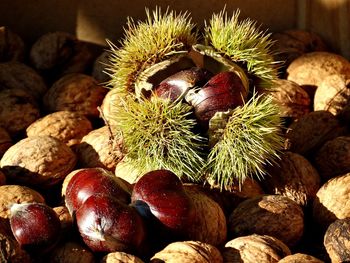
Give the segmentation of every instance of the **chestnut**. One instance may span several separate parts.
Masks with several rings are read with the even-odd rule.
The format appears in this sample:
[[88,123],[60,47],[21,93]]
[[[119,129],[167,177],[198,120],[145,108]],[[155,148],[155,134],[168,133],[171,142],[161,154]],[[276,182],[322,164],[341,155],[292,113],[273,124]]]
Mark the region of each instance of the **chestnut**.
[[213,75],[211,72],[205,69],[196,67],[191,67],[193,68],[183,70],[176,73],[170,76],[161,82],[154,90],[155,95],[162,98],[166,99],[170,99],[170,101],[174,101],[180,97],[185,95],[189,89],[196,87],[200,87],[204,85]]
[[172,172],[168,170],[154,170],[143,175],[135,184],[131,196],[132,204],[143,217],[149,222],[159,223],[159,229],[171,234],[176,238],[186,236],[187,229],[193,221],[195,216],[194,209],[191,198],[188,197],[179,178]]
[[235,72],[229,71],[225,71],[217,74],[210,78],[206,85],[203,86],[197,93],[191,94],[190,103],[194,108],[194,112],[198,122],[204,129],[207,129],[209,125],[209,120],[214,116],[216,112],[222,112],[233,109],[239,106],[243,105],[248,95],[248,88],[244,86],[243,82],[240,78]]
[[102,168],[87,168],[81,170],[74,175],[68,183],[66,188],[65,203],[71,215],[91,196],[97,194],[110,196],[116,198],[123,203],[128,204],[130,201],[130,195],[129,190],[123,182],[116,177],[110,172]]
[[55,246],[60,239],[61,225],[59,218],[53,209],[44,203],[24,203],[20,204],[13,204],[10,209],[11,213],[10,218],[10,224],[13,235],[22,248],[32,253],[35,252],[43,253],[47,252]]
[[138,252],[146,237],[146,229],[141,217],[134,208],[110,196],[102,195],[92,195],[84,202],[76,212],[76,220],[79,232],[85,243],[93,252],[112,252],[116,251],[131,252]]

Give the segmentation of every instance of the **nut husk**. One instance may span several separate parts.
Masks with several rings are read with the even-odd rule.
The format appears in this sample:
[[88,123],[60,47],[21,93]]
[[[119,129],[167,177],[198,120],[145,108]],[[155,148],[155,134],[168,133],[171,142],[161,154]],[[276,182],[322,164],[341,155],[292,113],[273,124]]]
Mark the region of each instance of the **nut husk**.
[[104,51],[95,59],[92,70],[92,75],[98,82],[102,83],[106,83],[110,80],[110,76],[106,73],[107,71],[107,67],[110,67],[111,62],[109,61],[110,52],[106,51]]
[[24,59],[25,51],[25,45],[21,37],[16,33],[12,31],[9,27],[5,26],[1,26],[0,29],[0,62],[13,61],[21,61]]
[[322,229],[326,229],[330,224],[336,220],[345,218],[350,217],[350,206],[348,205],[350,201],[350,173],[335,177],[329,180],[321,186],[316,195],[313,205],[313,219]]
[[30,203],[34,202],[41,203],[45,203],[45,200],[43,196],[38,192],[37,191],[25,186],[15,185],[2,185],[4,186],[0,186],[0,219],[5,218],[3,219],[8,219],[10,215],[10,206],[15,203],[17,204],[26,203]]
[[279,239],[289,247],[295,246],[300,240],[303,235],[304,229],[304,214],[302,208],[294,201],[284,196],[278,195],[264,195],[257,197],[248,199],[240,203],[229,216],[228,225],[228,231],[231,236],[239,236],[252,234],[269,235]]
[[267,171],[270,176],[267,176],[263,182],[267,193],[283,195],[293,200],[302,206],[306,206],[311,203],[315,197],[317,192],[320,187],[320,176],[315,168],[306,158],[299,154],[291,152],[285,152],[281,154],[281,158],[277,163],[267,167]]
[[108,254],[104,256],[100,262],[101,263],[143,263],[143,261],[139,258],[137,256],[133,255],[123,252],[120,252],[116,251],[118,252],[113,252]]
[[324,237],[324,245],[330,258],[333,263],[350,262],[350,217],[342,219],[339,219],[335,221],[328,227]]
[[332,140],[327,141],[320,149],[315,155],[315,161],[314,159],[315,166],[318,170],[321,177],[324,182],[336,176],[342,175],[346,173],[350,172],[350,136],[339,136]]
[[216,263],[222,263],[223,261],[222,255],[218,249],[212,245],[197,241],[184,241],[180,242],[175,242],[168,245],[162,250],[157,253],[151,258],[150,263],[160,263],[164,262],[171,263],[201,263],[205,262]]
[[[123,140],[122,136],[113,139],[110,131],[108,126],[103,126],[103,127],[93,130],[83,137],[80,143],[76,145],[75,150],[77,154],[80,166],[83,167],[101,167],[111,171],[114,171],[117,164],[121,161],[125,154],[123,146]],[[115,137],[119,134],[114,134]]]
[[281,263],[301,263],[299,262],[306,263],[323,263],[323,261],[313,256],[306,254],[300,253],[296,253],[285,257],[278,262]]
[[227,242],[223,250],[223,254],[224,262],[231,262],[254,263],[258,262],[261,263],[277,263],[281,259],[291,254],[290,249],[283,242],[276,238],[271,236],[265,235],[261,235],[254,234],[246,236],[238,237],[234,239]]
[[195,240],[210,244],[214,246],[218,246],[222,245],[226,241],[227,233],[227,227],[225,214],[220,205],[207,195],[197,188],[197,185],[189,184],[184,184],[184,189],[186,193],[192,201],[194,212],[195,210],[195,216],[191,226],[188,230],[187,233],[189,240]]
[[26,130],[27,135],[28,137],[41,136],[50,136],[55,138],[61,141],[70,146],[80,143],[81,139],[93,129],[91,122],[87,117],[76,112],[68,111],[59,111],[47,115],[37,120],[30,125]]
[[304,156],[308,157],[316,153],[319,148],[327,141],[335,138],[345,133],[346,129],[342,127],[338,119],[334,115],[327,111],[312,111],[291,124],[286,132],[286,137],[285,146],[286,150],[293,152],[298,153]]
[[50,136],[39,136],[35,137],[28,137],[21,140],[8,149],[1,160],[1,166],[8,180],[11,181],[23,184],[37,186],[41,188],[52,186],[62,181],[69,172],[72,171],[76,163],[76,156],[72,150],[64,143]]
[[98,82],[92,77],[88,75],[75,73],[65,75],[53,83],[53,84],[49,89],[44,96],[43,101],[45,108],[50,112],[66,110],[77,112],[88,117],[95,118],[99,118],[99,113],[98,108],[101,104],[108,90],[104,87],[98,84]]

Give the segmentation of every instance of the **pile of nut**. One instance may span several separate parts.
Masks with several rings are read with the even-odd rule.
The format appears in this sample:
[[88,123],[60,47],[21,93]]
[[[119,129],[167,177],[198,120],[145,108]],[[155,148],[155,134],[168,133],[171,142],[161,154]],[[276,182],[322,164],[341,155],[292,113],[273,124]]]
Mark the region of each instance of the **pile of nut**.
[[218,262],[350,262],[350,61],[329,49],[318,35],[300,30],[289,30],[273,34],[275,41],[276,60],[285,61],[279,70],[279,80],[275,82],[272,96],[281,107],[284,127],[285,148],[278,163],[267,166],[268,176],[262,180],[247,179],[242,186],[230,191],[181,181],[172,171],[158,170],[147,173],[137,180],[132,173],[121,173],[117,166],[125,154],[122,139],[115,141],[107,121],[110,111],[109,106],[115,95],[105,85],[109,78],[103,69],[108,63],[108,53],[101,49],[98,54],[90,49],[88,44],[65,32],[54,32],[43,35],[30,46],[25,45],[22,38],[5,26],[0,29],[0,262],[178,262],[185,263]]

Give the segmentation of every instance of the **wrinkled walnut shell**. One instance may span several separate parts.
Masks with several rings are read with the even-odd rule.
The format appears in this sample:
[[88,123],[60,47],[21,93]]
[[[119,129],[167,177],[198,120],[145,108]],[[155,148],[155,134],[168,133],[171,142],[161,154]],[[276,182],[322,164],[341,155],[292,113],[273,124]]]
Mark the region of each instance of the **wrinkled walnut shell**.
[[0,122],[3,127],[7,130],[11,137],[16,136],[21,132],[25,130],[30,124],[40,117],[39,109],[34,99],[30,94],[25,91],[21,89],[7,89],[3,90],[0,90]]
[[150,261],[152,263],[160,263],[164,262],[171,263],[201,263],[205,262],[218,263],[222,263],[223,261],[220,251],[215,247],[209,244],[204,243],[197,241],[185,241],[181,242],[177,242],[171,243],[162,250],[153,256]]
[[139,258],[136,256],[122,252],[112,252],[103,257],[100,263],[143,263],[143,261]]
[[317,192],[320,187],[320,176],[315,168],[306,158],[299,154],[290,152],[284,152],[277,164],[267,167],[268,175],[264,180],[263,183],[269,194],[277,194],[285,196],[296,202],[302,206],[306,206],[311,203],[315,197]]
[[301,253],[297,253],[284,257],[281,261],[280,259],[279,263],[323,263],[323,261],[313,256],[306,254]]
[[83,137],[80,143],[76,145],[75,150],[79,159],[79,163],[81,167],[101,167],[111,171],[114,171],[117,164],[124,156],[125,154],[123,147],[123,141],[122,137],[112,139],[111,134],[107,126],[103,126],[103,127],[93,130]]
[[18,142],[8,149],[1,160],[1,167],[9,180],[23,184],[34,185],[40,187],[46,187],[54,185],[62,181],[68,173],[72,171],[76,163],[76,156],[72,150],[64,143],[54,138],[47,136],[39,136],[37,137],[28,137]]
[[283,79],[278,79],[273,83],[272,88],[271,95],[275,102],[280,106],[281,116],[284,117],[289,117],[295,119],[299,118],[304,115],[310,112],[311,108],[311,101],[309,96],[307,92],[296,83],[295,82]]
[[222,209],[218,203],[198,189],[196,185],[188,184],[184,184],[184,189],[186,193],[192,201],[193,207],[195,213],[194,219],[191,225],[186,234],[187,234],[190,240],[194,240],[199,241],[216,246],[222,245],[226,241],[227,233],[227,229],[226,218],[224,213]]
[[350,262],[350,218],[343,219],[339,219],[335,221],[328,227],[324,237],[324,245],[331,260],[334,263]]
[[0,62],[13,61],[13,60],[17,61],[21,61],[24,59],[25,49],[25,45],[21,37],[6,26],[1,26],[0,29]]
[[47,74],[54,78],[60,77],[64,74],[75,73],[83,73],[92,62],[92,54],[85,43],[77,39],[76,36],[66,32],[50,32],[39,37],[32,46],[30,52],[30,60],[33,67],[45,74]]
[[51,263],[95,263],[96,261],[92,252],[88,249],[79,243],[73,241],[69,241],[56,246],[50,253],[50,254],[49,258]]
[[315,155],[315,159],[314,163],[321,177],[324,182],[336,176],[344,174],[350,172],[350,136],[340,136],[332,140],[327,141],[320,149]]
[[313,111],[303,116],[299,119],[291,124],[286,132],[286,137],[285,146],[286,150],[293,152],[298,153],[304,156],[312,155],[327,141],[335,138],[341,135],[345,132],[345,128],[341,126],[338,120],[334,115],[327,111]]
[[350,76],[350,63],[347,59],[340,55],[334,53],[317,51],[313,52],[307,53],[297,58],[291,62],[287,69],[287,79],[295,82],[301,86],[308,90],[313,94],[317,88],[326,77],[335,74],[341,75]]
[[41,136],[45,136],[45,135],[53,137],[63,142],[69,146],[80,143],[81,139],[93,129],[90,120],[83,115],[76,112],[66,111],[59,111],[47,115],[37,120],[30,125],[26,130],[27,135],[28,137]]
[[3,218],[8,219],[10,215],[10,206],[15,203],[17,204],[24,203],[30,203],[34,202],[41,203],[45,203],[44,197],[38,192],[30,188],[25,186],[15,185],[2,185],[4,186],[0,186],[0,218]]
[[335,115],[338,115],[350,102],[350,75],[346,76],[342,75],[335,75],[337,74],[328,76],[322,81],[318,87],[315,92],[314,101],[314,110],[326,110],[330,112]]
[[350,206],[348,205],[350,202],[350,173],[333,178],[323,184],[317,193],[313,205],[313,220],[317,223],[325,230],[330,224],[336,220],[345,218],[350,217]]
[[302,208],[297,203],[286,197],[278,195],[265,195],[263,196],[248,199],[240,203],[233,211],[229,217],[228,229],[230,234],[234,236],[239,236],[252,234],[269,235],[277,238],[287,245],[289,247],[295,246],[300,240],[303,234],[304,228],[304,214]]
[[255,262],[264,263],[277,263],[281,259],[291,254],[290,249],[281,241],[274,237],[266,235],[261,235],[253,234],[246,236],[238,237],[226,243],[223,250],[223,254],[224,262],[257,263]]
[[69,234],[73,227],[73,218],[69,212],[68,208],[67,207],[62,205],[63,206],[58,206],[53,208],[53,209],[56,213],[57,214],[61,224],[61,229],[62,233]]
[[24,90],[32,96],[38,101],[42,99],[42,97],[45,93],[47,91],[47,87],[42,77],[32,68],[22,63],[12,61],[14,62],[0,63],[0,89],[13,89],[18,88]]
[[10,136],[6,130],[0,126],[0,159],[7,150],[9,148],[13,145],[12,140]]
[[117,114],[115,111],[115,106],[122,98],[120,94],[117,89],[110,89],[104,98],[101,107],[101,113],[104,119],[109,125],[114,126],[115,126],[115,122],[113,119],[113,115]]
[[44,96],[43,100],[45,108],[50,112],[67,110],[77,112],[88,117],[99,118],[99,113],[98,108],[101,104],[108,90],[104,87],[99,85],[93,77],[83,74],[75,74],[69,74],[62,77],[51,86]]

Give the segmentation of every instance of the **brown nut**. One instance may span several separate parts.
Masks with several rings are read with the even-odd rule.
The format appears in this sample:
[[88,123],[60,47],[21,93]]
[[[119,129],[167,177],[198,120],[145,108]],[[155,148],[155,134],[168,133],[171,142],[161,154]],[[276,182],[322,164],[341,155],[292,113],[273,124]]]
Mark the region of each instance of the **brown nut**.
[[141,259],[134,255],[128,254],[124,252],[113,252],[104,256],[100,262],[101,263],[143,263],[143,261]]
[[218,246],[222,245],[226,241],[227,233],[227,229],[226,218],[224,212],[217,202],[216,202],[211,198],[200,190],[198,189],[197,185],[189,184],[184,184],[184,189],[186,193],[191,199],[193,204],[193,208],[196,214],[192,223],[192,226],[188,229],[187,233],[189,240],[194,240],[203,242],[214,246]]
[[21,37],[9,28],[5,26],[1,26],[0,29],[0,62],[12,61],[14,60],[18,61],[22,61],[24,58],[25,49],[25,45]]
[[70,233],[73,227],[73,218],[69,212],[68,208],[67,207],[62,205],[63,206],[58,206],[53,208],[53,209],[56,213],[57,214],[61,224],[61,231],[66,234]]
[[302,208],[297,203],[286,197],[279,195],[266,195],[248,199],[240,203],[233,211],[229,217],[228,226],[229,235],[238,236],[253,234],[268,235],[278,238],[289,247],[295,246],[300,240],[304,231],[304,214]]
[[350,76],[350,63],[347,59],[340,55],[334,53],[317,51],[304,54],[291,62],[287,69],[287,79],[295,82],[306,89],[313,95],[316,89],[326,77],[335,74],[347,76]]
[[84,246],[74,241],[68,241],[64,243],[62,243],[54,248],[50,253],[49,258],[49,262],[56,263],[96,263],[95,258],[92,252]]
[[341,135],[345,132],[345,128],[341,126],[340,122],[338,120],[334,115],[327,111],[313,111],[303,116],[298,120],[291,124],[286,132],[286,137],[285,146],[286,150],[297,153],[307,157],[312,155],[327,141],[335,138]]
[[32,68],[23,63],[12,61],[13,62],[0,63],[0,89],[13,89],[18,88],[24,90],[32,96],[38,101],[42,99],[42,97],[45,93],[47,91],[47,87],[42,77]]
[[30,124],[40,117],[39,109],[34,99],[30,94],[25,91],[21,89],[7,89],[3,90],[0,90],[0,121],[1,125],[7,130],[11,137],[16,136],[21,132],[25,130]]
[[30,125],[26,130],[27,135],[28,137],[41,136],[47,135],[55,138],[61,141],[70,146],[80,143],[81,139],[93,129],[90,120],[86,117],[76,112],[68,111],[59,111],[47,115],[37,120]]
[[313,256],[306,254],[301,253],[297,253],[285,257],[278,262],[281,263],[300,263],[298,262],[307,263],[323,263],[323,261]]
[[326,110],[330,112],[335,115],[338,115],[350,102],[350,75],[347,76],[335,74],[325,77],[316,90],[314,98],[314,110]]
[[350,216],[349,218],[339,219],[335,221],[328,227],[324,237],[324,245],[332,263],[336,263],[349,262],[350,260]]
[[123,146],[123,140],[121,136],[118,138],[112,138],[109,128],[106,126],[101,127],[101,128],[93,130],[83,137],[80,143],[76,145],[75,150],[77,154],[79,162],[81,167],[100,167],[113,171],[120,160],[121,161],[125,154]]
[[300,205],[305,207],[312,202],[315,197],[317,192],[321,185],[320,180],[320,176],[315,168],[306,158],[299,154],[290,152],[285,152],[281,155],[281,159],[277,163],[267,167],[268,174],[271,175],[264,178],[263,184],[267,190],[265,191],[271,194],[277,194],[285,196],[296,202]]
[[10,136],[6,130],[2,127],[0,125],[0,159],[7,150],[9,148],[13,145],[12,140]]
[[104,87],[99,85],[93,77],[83,74],[69,74],[62,77],[51,86],[44,96],[43,100],[45,108],[50,112],[67,110],[77,112],[88,117],[98,118],[99,114],[98,108],[102,103],[103,99],[108,90]]
[[62,181],[68,173],[72,171],[76,163],[76,156],[72,150],[64,143],[50,136],[39,136],[37,137],[28,137],[21,140],[8,149],[1,160],[1,167],[9,180],[23,184],[33,185],[44,188],[54,185]]
[[327,141],[320,149],[315,155],[315,161],[314,159],[315,166],[318,170],[321,177],[324,182],[336,176],[344,174],[350,172],[350,136],[339,136],[332,140]]
[[313,220],[320,225],[322,229],[326,229],[330,224],[336,220],[345,218],[350,217],[350,206],[348,205],[350,201],[350,173],[333,178],[323,184],[317,193],[313,205]]
[[66,32],[51,32],[45,34],[38,38],[32,46],[30,52],[30,60],[33,67],[51,77],[56,78],[69,73],[83,73],[92,62],[92,55],[85,43],[77,39],[76,36]]
[[182,242],[175,242],[168,245],[162,250],[153,256],[150,261],[152,263],[160,263],[164,262],[171,263],[201,263],[205,262],[218,263],[222,263],[223,261],[222,255],[218,249],[212,245],[197,241],[184,241]]
[[10,215],[10,206],[15,203],[19,204],[22,203],[30,203],[34,202],[41,203],[45,203],[44,197],[38,192],[30,188],[25,186],[15,185],[2,185],[4,186],[0,186],[0,219],[3,218],[8,219]]
[[306,114],[310,112],[311,108],[311,101],[309,96],[307,92],[296,83],[292,81],[283,79],[279,79],[273,82],[271,95],[274,100],[280,107],[282,117],[287,117],[297,119]]
[[277,263],[281,259],[291,254],[290,249],[281,241],[274,237],[266,235],[261,235],[254,234],[246,236],[238,237],[234,239],[227,242],[223,250],[223,254],[224,262],[256,263],[256,262],[263,263]]

